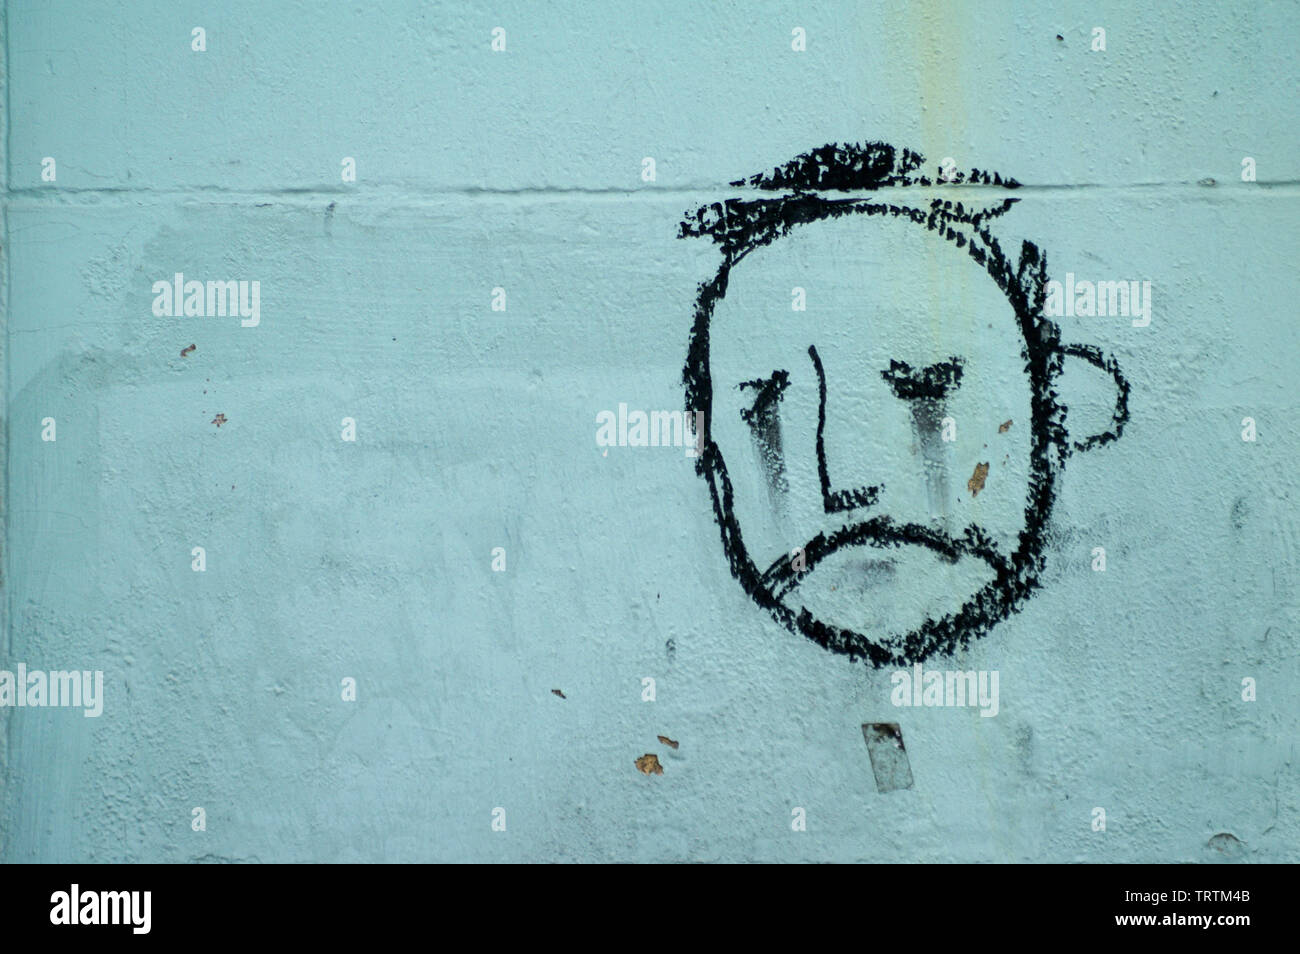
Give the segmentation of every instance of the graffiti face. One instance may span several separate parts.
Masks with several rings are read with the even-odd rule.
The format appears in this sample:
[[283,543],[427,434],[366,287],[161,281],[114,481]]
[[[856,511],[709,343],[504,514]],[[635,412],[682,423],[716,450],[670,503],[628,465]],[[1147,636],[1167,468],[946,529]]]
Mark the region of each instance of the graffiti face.
[[[856,216],[811,226],[747,257],[731,273],[727,294],[716,303],[710,326],[708,372],[713,388],[709,433],[732,486],[731,510],[764,587],[785,609],[855,632],[897,635],[959,610],[972,595],[1012,571],[1008,561],[1022,531],[1029,484],[1031,387],[1019,360],[1023,345],[1012,308],[996,285],[971,262],[953,262],[941,236],[896,220]],[[793,311],[790,295],[810,261],[835,278],[814,288],[813,311]],[[973,496],[966,483],[979,463],[995,464],[994,478]]]
[[[783,624],[831,650],[883,665],[919,661],[967,642],[1016,609],[1036,586],[1057,479],[1068,454],[1118,437],[1126,416],[1127,383],[1096,349],[1059,343],[1059,330],[1042,315],[1045,262],[1029,242],[1013,268],[985,225],[1015,201],[999,195],[992,207],[973,209],[913,188],[891,201],[874,194],[898,186],[933,187],[934,183],[914,173],[922,158],[881,145],[824,148],[741,185],[783,194],[705,207],[683,224],[683,235],[707,235],[719,243],[725,260],[715,278],[701,286],[686,369],[687,409],[701,413],[706,437],[697,469],[708,480],[729,566],[748,594]],[[1113,375],[1119,391],[1112,430],[1072,446],[1053,386],[1065,357],[1079,357]],[[813,265],[830,279],[801,301],[801,277]],[[998,177],[975,173],[978,183],[1015,187]]]

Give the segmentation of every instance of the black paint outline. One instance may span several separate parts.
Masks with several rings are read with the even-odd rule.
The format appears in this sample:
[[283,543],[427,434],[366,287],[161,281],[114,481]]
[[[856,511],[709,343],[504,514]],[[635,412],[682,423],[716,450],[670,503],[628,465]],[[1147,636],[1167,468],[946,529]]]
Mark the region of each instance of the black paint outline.
[[820,486],[824,510],[828,514],[869,507],[875,503],[884,487],[876,485],[850,490],[831,491],[828,466],[824,444],[824,434],[826,419],[827,390],[823,365],[814,346],[810,346],[809,351],[819,383],[818,421],[815,444]]
[[882,377],[891,387],[896,397],[905,401],[941,401],[960,384],[964,363],[960,357],[954,356],[949,359],[920,369],[914,369],[905,362],[891,359],[890,368],[880,372]]
[[[1127,422],[1130,387],[1114,357],[1089,344],[1062,344],[1060,328],[1044,315],[1047,276],[1045,255],[1031,242],[1023,240],[1017,265],[1013,265],[987,227],[990,220],[1006,213],[1018,199],[1000,195],[1019,186],[1016,180],[978,169],[936,179],[918,173],[924,161],[920,154],[877,142],[829,144],[801,155],[772,171],[730,183],[779,196],[729,199],[689,211],[679,227],[678,238],[709,237],[719,246],[724,258],[715,277],[699,285],[683,378],[687,412],[701,412],[701,441],[695,469],[707,482],[730,571],[748,595],[784,626],[829,650],[878,667],[906,665],[963,648],[1018,609],[1040,584],[1046,528],[1056,497],[1056,484],[1072,451],[1086,451],[1120,438]],[[1030,470],[1023,525],[1016,551],[1005,556],[979,528],[971,525],[957,538],[933,528],[875,517],[814,538],[804,546],[802,566],[783,556],[762,572],[747,552],[733,506],[733,490],[721,452],[711,437],[713,385],[709,365],[709,328],[716,302],[725,296],[732,268],[752,251],[788,234],[794,227],[850,214],[892,216],[939,233],[986,270],[1010,302],[1023,340],[1021,356],[1031,389]],[[881,546],[919,545],[951,560],[967,555],[986,561],[995,576],[956,611],[897,637],[877,639],[817,620],[802,606],[797,613],[782,601],[806,571],[839,548],[868,542]],[[1067,409],[1054,388],[1066,357],[1076,357],[1112,375],[1118,392],[1110,430],[1071,443],[1066,426]],[[896,193],[900,201],[853,194],[915,188],[919,194]],[[962,186],[964,202],[930,192],[955,186]],[[818,433],[819,464],[825,401],[824,375]],[[824,498],[830,490],[824,466],[821,475]]]

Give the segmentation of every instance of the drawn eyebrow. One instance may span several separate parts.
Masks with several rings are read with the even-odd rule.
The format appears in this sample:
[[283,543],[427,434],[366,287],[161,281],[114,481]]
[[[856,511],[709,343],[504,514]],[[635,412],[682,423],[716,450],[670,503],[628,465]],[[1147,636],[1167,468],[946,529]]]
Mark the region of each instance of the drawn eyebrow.
[[788,371],[775,369],[770,376],[742,382],[736,386],[739,390],[752,389],[758,392],[750,408],[741,410],[741,418],[751,425],[757,425],[766,411],[780,401],[789,383]]
[[903,361],[891,360],[889,369],[881,371],[881,375],[890,385],[896,397],[902,400],[940,400],[959,386],[962,374],[963,360],[955,356],[946,360],[916,370]]

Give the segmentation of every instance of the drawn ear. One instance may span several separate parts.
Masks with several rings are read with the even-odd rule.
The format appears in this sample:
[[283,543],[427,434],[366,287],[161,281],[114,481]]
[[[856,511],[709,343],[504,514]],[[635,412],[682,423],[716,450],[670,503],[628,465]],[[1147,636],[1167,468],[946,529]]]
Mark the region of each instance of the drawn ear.
[[1086,440],[1073,442],[1074,450],[1085,451],[1115,440],[1121,435],[1128,420],[1128,398],[1130,387],[1113,356],[1106,356],[1097,346],[1081,344],[1067,344],[1060,347],[1063,356],[1080,358],[1093,366],[1110,374],[1117,388],[1117,393],[1110,429],[1090,436]]

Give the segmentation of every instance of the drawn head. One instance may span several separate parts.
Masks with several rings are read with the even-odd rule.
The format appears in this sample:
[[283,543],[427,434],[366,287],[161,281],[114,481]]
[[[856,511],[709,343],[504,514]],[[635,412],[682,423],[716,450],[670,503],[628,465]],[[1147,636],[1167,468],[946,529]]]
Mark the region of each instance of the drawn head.
[[[682,222],[679,237],[709,237],[723,254],[717,275],[700,285],[684,375],[687,412],[696,412],[701,437],[696,470],[707,480],[729,567],[748,595],[782,624],[830,650],[880,666],[912,663],[965,645],[1020,607],[1039,584],[1047,526],[1066,459],[1119,437],[1127,419],[1128,385],[1115,362],[1093,346],[1061,343],[1059,328],[1044,315],[1047,262],[1036,246],[1025,241],[1014,264],[989,232],[988,224],[1013,207],[1016,181],[979,170],[933,179],[921,174],[922,156],[879,143],[822,146],[773,171],[731,183],[752,193],[699,208]],[[1068,357],[1109,373],[1117,392],[1109,428],[1072,441],[1056,384]]]

